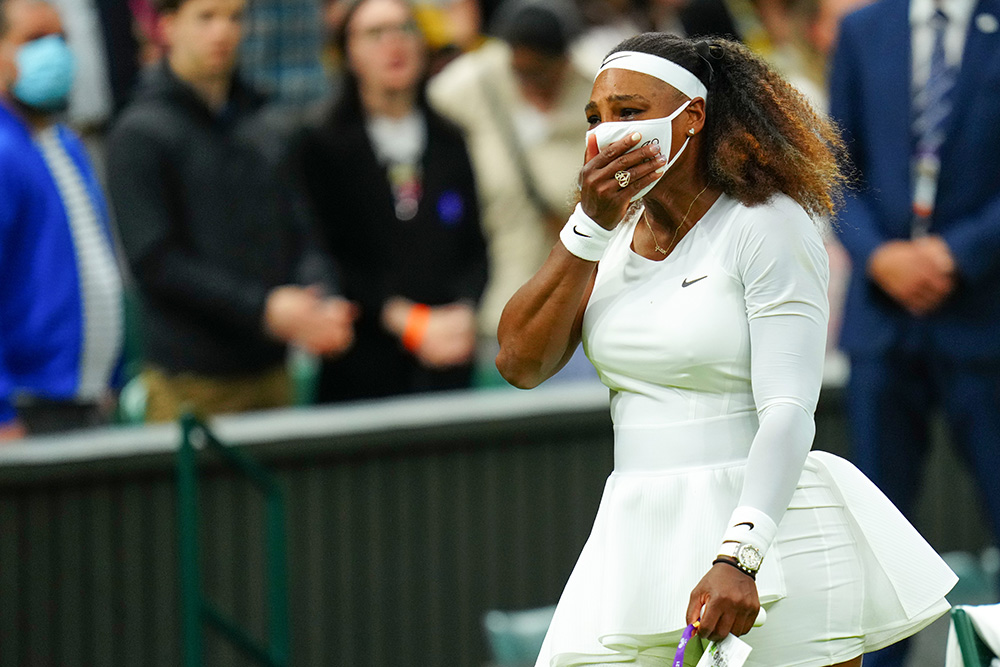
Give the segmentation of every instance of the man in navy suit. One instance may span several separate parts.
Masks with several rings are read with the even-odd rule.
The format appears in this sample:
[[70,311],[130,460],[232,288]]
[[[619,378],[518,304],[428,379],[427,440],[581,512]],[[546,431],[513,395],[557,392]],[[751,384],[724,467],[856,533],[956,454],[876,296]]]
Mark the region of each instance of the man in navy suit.
[[[844,18],[831,72],[831,112],[841,125],[860,183],[846,202],[837,230],[852,259],[851,283],[845,308],[841,345],[852,361],[847,400],[856,463],[907,515],[912,515],[929,446],[928,419],[938,407],[945,411],[958,451],[976,476],[996,536],[1000,534],[1000,337],[1000,0],[881,0]],[[904,648],[877,653],[875,663],[900,664]]]

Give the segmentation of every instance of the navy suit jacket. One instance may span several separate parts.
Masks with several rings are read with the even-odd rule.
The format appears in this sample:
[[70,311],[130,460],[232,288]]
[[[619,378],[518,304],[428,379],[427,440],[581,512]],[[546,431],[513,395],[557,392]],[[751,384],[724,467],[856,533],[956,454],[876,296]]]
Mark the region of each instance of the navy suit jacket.
[[881,0],[844,17],[831,71],[831,114],[841,126],[861,182],[848,197],[839,220],[839,237],[852,258],[852,274],[845,309],[840,345],[851,355],[880,355],[899,343],[914,325],[924,328],[933,352],[958,360],[1000,360],[1000,31],[986,32],[979,25],[990,28],[989,20],[976,20],[982,13],[1000,19],[1000,0],[978,0],[969,28],[941,159],[941,169],[931,233],[942,235],[955,257],[959,275],[957,288],[940,309],[917,321],[887,295],[865,274],[870,255],[882,242],[910,237],[913,183],[911,167],[914,139],[911,129],[911,47],[908,0]]

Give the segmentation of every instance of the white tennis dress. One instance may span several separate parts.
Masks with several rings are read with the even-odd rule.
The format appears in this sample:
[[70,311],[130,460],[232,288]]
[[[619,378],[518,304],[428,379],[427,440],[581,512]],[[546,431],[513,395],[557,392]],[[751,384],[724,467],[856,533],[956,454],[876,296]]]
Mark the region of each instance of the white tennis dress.
[[[615,435],[615,470],[608,479],[594,527],[561,597],[536,667],[614,664],[669,665],[683,628],[690,592],[711,566],[735,507],[755,507],[779,524],[756,580],[767,621],[743,637],[753,648],[747,665],[765,667],[832,665],[892,643],[921,629],[948,609],[944,596],[957,580],[953,573],[877,488],[847,461],[826,453],[809,453],[814,433],[813,414],[821,383],[827,319],[827,255],[813,222],[794,201],[781,195],[767,205],[748,208],[724,194],[661,262],[645,259],[630,248],[639,212],[623,220],[601,260],[583,324],[583,346],[610,391]],[[686,658],[696,660],[700,651],[693,641]]]

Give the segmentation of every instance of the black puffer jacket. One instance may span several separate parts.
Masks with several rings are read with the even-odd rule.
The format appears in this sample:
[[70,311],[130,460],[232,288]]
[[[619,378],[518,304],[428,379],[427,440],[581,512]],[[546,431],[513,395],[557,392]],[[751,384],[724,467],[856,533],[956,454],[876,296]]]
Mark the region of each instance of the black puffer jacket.
[[[123,245],[142,298],[146,360],[170,371],[226,375],[254,372],[282,362],[283,347],[265,336],[262,317],[268,291],[281,284],[322,281],[333,291],[331,267],[311,236],[307,215],[284,165],[282,136],[267,121],[262,98],[236,80],[225,110],[215,113],[164,64],[154,71],[114,126],[108,140],[108,181]],[[312,267],[313,276],[301,273],[304,266]]]

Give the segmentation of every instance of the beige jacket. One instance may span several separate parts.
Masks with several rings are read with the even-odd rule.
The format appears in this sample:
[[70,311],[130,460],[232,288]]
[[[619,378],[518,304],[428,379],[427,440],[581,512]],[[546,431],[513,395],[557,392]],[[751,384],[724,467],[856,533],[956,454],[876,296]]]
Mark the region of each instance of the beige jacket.
[[[526,194],[514,154],[491,106],[495,100],[506,106],[508,116],[527,140],[522,142],[536,187],[552,209],[567,218],[576,202],[577,181],[584,154],[587,125],[584,110],[591,91],[592,79],[572,67],[560,100],[554,111],[544,116],[528,104],[519,93],[510,64],[511,53],[507,44],[491,40],[478,50],[462,55],[430,81],[427,95],[435,109],[464,130],[475,173],[482,214],[482,224],[489,250],[490,278],[480,308],[480,335],[494,338],[501,312],[509,298],[541,265],[557,238],[558,229],[548,228],[541,214]],[[484,85],[490,86],[493,95],[487,95]]]

